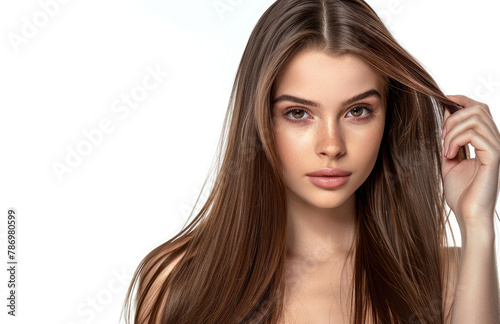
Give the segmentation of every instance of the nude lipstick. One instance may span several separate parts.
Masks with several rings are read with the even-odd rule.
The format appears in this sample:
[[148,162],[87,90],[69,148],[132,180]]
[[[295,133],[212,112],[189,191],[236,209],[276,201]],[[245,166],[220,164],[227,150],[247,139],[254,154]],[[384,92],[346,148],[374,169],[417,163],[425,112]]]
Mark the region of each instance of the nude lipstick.
[[351,172],[336,168],[323,168],[325,169],[318,170],[307,174],[307,175],[312,183],[322,188],[327,189],[332,189],[341,186],[347,182],[351,173]]

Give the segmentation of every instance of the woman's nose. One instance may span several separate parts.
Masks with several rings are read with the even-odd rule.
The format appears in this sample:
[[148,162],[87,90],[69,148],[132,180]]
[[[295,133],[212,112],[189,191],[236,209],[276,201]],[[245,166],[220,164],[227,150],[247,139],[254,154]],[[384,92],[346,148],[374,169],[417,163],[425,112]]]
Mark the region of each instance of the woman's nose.
[[345,154],[346,148],[344,139],[344,135],[342,131],[341,126],[330,121],[327,125],[326,123],[318,128],[317,141],[317,151],[319,155],[323,156],[327,156],[331,159]]

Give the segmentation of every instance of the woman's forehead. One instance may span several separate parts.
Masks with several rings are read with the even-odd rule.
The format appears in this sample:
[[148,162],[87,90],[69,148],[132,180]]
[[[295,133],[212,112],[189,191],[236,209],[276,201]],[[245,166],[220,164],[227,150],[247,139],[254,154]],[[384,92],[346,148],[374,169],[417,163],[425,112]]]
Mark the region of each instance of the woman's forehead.
[[362,89],[376,88],[383,96],[386,89],[386,80],[362,59],[353,54],[333,55],[319,51],[311,50],[301,52],[291,59],[275,80],[275,97],[285,92],[296,92],[315,96],[325,93],[329,93],[340,98],[343,93],[355,93]]

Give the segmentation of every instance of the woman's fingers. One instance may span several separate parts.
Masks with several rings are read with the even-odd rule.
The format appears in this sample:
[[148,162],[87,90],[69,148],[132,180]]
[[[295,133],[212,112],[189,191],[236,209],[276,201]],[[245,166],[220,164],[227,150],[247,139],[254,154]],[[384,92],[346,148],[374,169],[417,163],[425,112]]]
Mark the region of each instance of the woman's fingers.
[[491,116],[488,106],[482,103],[480,103],[465,96],[448,96],[453,101],[463,106],[465,108],[459,110],[452,114],[445,110],[444,118],[443,133],[444,141],[443,148],[449,148],[449,140],[446,139],[447,135],[459,124],[465,123],[466,126],[462,126],[454,131],[455,134],[457,130],[464,131],[468,128],[472,127],[479,133],[493,141],[500,143],[500,133],[496,125]]

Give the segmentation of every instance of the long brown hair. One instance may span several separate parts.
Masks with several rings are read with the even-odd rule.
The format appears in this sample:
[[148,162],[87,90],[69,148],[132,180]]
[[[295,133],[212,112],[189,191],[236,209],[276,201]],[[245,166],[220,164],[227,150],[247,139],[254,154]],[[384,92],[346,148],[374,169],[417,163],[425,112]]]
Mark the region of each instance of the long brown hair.
[[[442,288],[448,277],[448,268],[440,251],[448,245],[446,227],[449,223],[442,188],[441,159],[441,134],[445,107],[452,113],[462,108],[447,98],[432,78],[416,60],[396,42],[372,8],[362,0],[277,0],[260,18],[251,35],[238,68],[219,143],[213,188],[200,211],[178,234],[153,250],[142,260],[135,273],[124,304],[129,324],[131,298],[135,283],[140,282],[134,302],[135,323],[161,323],[276,323],[283,318],[285,282],[287,204],[281,166],[274,140],[271,106],[274,82],[278,74],[299,51],[315,49],[334,55],[353,54],[361,58],[387,81],[387,113],[384,133],[376,163],[369,177],[356,192],[356,231],[351,318],[352,323],[364,323],[369,311],[375,323],[443,323],[445,315],[441,307],[443,300]],[[458,152],[459,160],[470,158],[468,147],[464,145]],[[178,262],[167,277],[161,275],[176,258]]]

